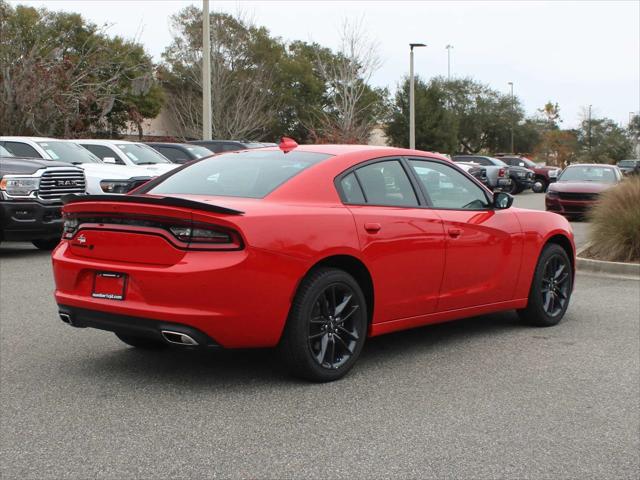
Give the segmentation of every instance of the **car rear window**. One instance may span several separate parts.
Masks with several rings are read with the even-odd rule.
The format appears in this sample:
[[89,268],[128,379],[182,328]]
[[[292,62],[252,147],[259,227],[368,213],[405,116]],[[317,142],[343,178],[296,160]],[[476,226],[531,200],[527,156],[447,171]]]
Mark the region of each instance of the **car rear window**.
[[159,184],[144,193],[154,194],[195,194],[255,198],[262,198],[305,169],[332,156],[328,154],[292,151],[287,154],[279,150],[245,150],[224,154],[197,162],[177,171]]

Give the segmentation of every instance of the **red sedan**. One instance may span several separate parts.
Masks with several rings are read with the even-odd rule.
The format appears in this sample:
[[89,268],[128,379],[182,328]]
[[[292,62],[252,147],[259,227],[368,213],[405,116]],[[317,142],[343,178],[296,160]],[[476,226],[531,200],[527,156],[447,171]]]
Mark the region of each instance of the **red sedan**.
[[546,210],[554,212],[570,217],[584,215],[597,201],[600,193],[622,182],[623,176],[618,167],[610,165],[594,164],[575,164],[566,168],[558,178],[556,183],[550,184],[545,198]]
[[71,325],[113,331],[124,343],[144,349],[169,346],[242,348],[278,346],[292,373],[318,382],[341,378],[356,362],[367,337],[492,312],[515,309],[529,323],[542,326],[556,325],[566,312],[573,286],[574,244],[570,226],[564,218],[544,212],[511,208],[512,198],[504,192],[494,194],[443,156],[419,151],[382,147],[286,144],[280,147],[237,151],[195,161],[154,180],[129,196],[69,196],[65,206],[63,240],[53,253],[57,303],[62,320]]

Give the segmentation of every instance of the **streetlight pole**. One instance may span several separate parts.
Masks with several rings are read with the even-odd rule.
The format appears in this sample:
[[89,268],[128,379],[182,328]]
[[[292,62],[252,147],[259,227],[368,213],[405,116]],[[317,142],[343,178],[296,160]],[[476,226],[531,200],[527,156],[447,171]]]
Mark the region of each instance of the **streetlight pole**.
[[511,154],[515,153],[514,144],[514,126],[515,108],[513,82],[508,82],[509,87],[510,85],[511,97],[511,108],[512,112],[511,119],[511,135],[510,133],[511,141]]
[[447,78],[449,82],[451,79],[451,72],[450,63],[451,49],[455,48],[453,46],[453,45],[448,44],[445,48],[447,49]]
[[591,152],[591,105],[589,105],[589,118],[587,126],[587,133],[589,140],[589,152]]
[[203,129],[202,136],[203,140],[212,140],[211,109],[211,74],[210,51],[210,27],[209,4],[209,0],[203,0],[203,43],[202,56],[203,60],[202,67],[203,68],[202,75],[203,103],[202,107],[203,117]]
[[413,51],[414,47],[426,47],[426,44],[418,43],[410,43],[410,113],[410,149],[415,149],[415,102],[414,79],[414,53]]

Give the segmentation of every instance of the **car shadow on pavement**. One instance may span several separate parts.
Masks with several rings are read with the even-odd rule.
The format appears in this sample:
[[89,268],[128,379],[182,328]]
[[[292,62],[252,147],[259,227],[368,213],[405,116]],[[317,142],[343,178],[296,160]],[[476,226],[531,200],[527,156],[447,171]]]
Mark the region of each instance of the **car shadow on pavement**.
[[28,245],[23,247],[24,246],[13,246],[10,244],[0,246],[0,258],[15,258],[30,257],[35,255],[50,256],[52,252],[40,250],[33,246]]
[[[74,371],[95,381],[132,383],[147,389],[165,390],[168,385],[192,392],[226,389],[238,386],[266,387],[304,387],[310,383],[290,377],[281,364],[276,349],[218,350],[184,350],[173,348],[160,351],[141,351],[121,344],[114,338],[115,348],[101,353],[93,348],[86,354],[83,362],[75,362],[65,367],[67,372]],[[368,339],[361,356],[352,373],[361,376],[379,369],[387,363],[390,369],[417,355],[428,355],[445,349],[452,344],[523,328],[514,312],[504,312],[413,329]],[[348,381],[351,376],[347,376],[343,381]]]

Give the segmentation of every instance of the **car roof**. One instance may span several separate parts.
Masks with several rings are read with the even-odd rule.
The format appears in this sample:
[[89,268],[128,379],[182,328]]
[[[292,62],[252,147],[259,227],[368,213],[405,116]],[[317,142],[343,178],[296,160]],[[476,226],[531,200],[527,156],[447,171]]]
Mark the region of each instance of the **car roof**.
[[615,168],[618,166],[609,164],[593,163],[578,163],[576,164],[572,164],[567,166],[566,168],[575,167],[586,167],[584,166],[591,167]]
[[139,144],[144,142],[136,142],[123,140],[105,139],[75,139],[74,141],[78,143],[99,144],[113,145],[124,144]]
[[[187,144],[176,142],[142,142],[148,145],[168,146],[179,147],[188,148],[187,145],[194,145],[192,144]],[[195,146],[199,146],[201,145],[197,145]]]
[[65,141],[60,139],[45,137],[41,137],[19,136],[0,136],[0,141],[29,141],[33,142],[44,141]]

